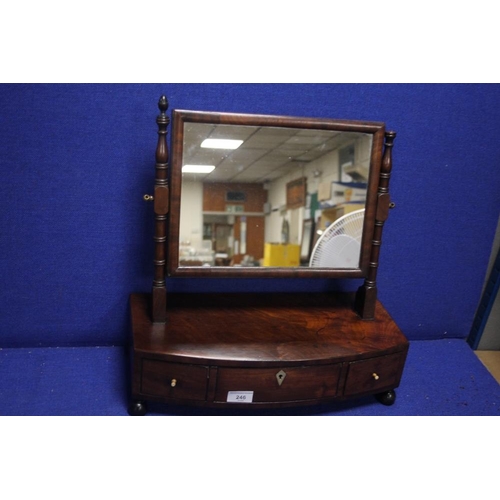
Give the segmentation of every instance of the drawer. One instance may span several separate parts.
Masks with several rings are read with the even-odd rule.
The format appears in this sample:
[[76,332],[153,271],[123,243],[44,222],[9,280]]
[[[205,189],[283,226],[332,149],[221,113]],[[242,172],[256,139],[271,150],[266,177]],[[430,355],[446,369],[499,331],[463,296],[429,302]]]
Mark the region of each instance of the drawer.
[[235,392],[252,391],[253,403],[266,402],[276,402],[312,400],[335,397],[337,393],[341,364],[336,365],[275,368],[235,368],[219,367],[218,371],[215,398],[217,402],[228,402],[228,392]]
[[175,363],[171,363],[155,360],[144,359],[142,364],[141,393],[155,397],[181,399],[204,401],[206,397],[208,378],[208,369],[206,366]]
[[406,354],[405,352],[390,355],[377,357],[365,360],[350,362],[348,368],[347,378],[344,391],[344,395],[350,395],[373,392],[379,390],[392,389],[396,388],[399,384]]

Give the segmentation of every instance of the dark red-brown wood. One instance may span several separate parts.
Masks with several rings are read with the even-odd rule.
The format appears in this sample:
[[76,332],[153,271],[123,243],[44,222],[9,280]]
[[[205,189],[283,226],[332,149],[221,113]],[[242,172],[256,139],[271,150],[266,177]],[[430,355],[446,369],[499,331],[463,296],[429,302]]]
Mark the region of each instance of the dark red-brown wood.
[[360,317],[367,320],[372,320],[375,316],[375,311],[377,296],[376,278],[378,269],[383,227],[388,215],[390,205],[389,184],[392,168],[392,150],[396,133],[391,131],[385,134],[385,146],[380,173],[380,177],[376,208],[376,218],[375,218],[369,265],[364,284],[358,290],[356,298],[355,308]]
[[[169,275],[181,277],[227,277],[238,278],[243,277],[276,278],[296,277],[311,278],[365,278],[369,270],[377,202],[385,127],[384,123],[352,120],[340,120],[279,116],[205,112],[181,110],[173,110],[172,157],[168,254],[167,270]],[[259,267],[179,267],[180,203],[182,176],[182,160],[184,136],[184,125],[188,122],[264,126],[332,130],[373,134],[373,142],[370,166],[370,175],[368,183],[363,236],[361,244],[360,269],[336,269],[301,267],[297,268]]]
[[[376,279],[383,226],[390,207],[389,182],[392,165],[391,154],[395,132],[385,133],[384,123],[342,121],[253,115],[243,115],[181,111],[174,112],[173,165],[171,187],[168,181],[167,115],[168,101],[163,97],[159,101],[158,136],[154,200],[155,224],[155,269],[152,294],[133,294],[130,300],[132,327],[132,402],[128,411],[136,416],[146,413],[147,401],[220,407],[239,405],[243,408],[277,407],[321,403],[373,394],[384,404],[392,404],[395,399],[394,389],[399,386],[408,348],[408,341],[376,297]],[[282,126],[373,133],[373,142],[362,243],[360,270],[347,270],[269,268],[256,270],[251,268],[181,268],[178,261],[183,125],[185,121],[249,125]],[[169,226],[168,271],[174,276],[265,277],[364,277],[365,281],[356,294],[169,294],[168,301],[165,276],[166,260],[167,221]],[[228,401],[228,393],[247,391],[252,394],[252,403],[233,403]],[[386,139],[383,157],[382,152],[384,135]]]
[[[214,400],[219,403],[226,403],[227,393],[232,390],[247,391],[255,391],[253,403],[275,402],[279,399],[285,401],[313,401],[323,398],[333,398],[337,395],[342,364],[338,363],[332,366],[328,365],[316,366],[296,366],[279,371],[275,368],[242,368],[222,367],[218,369],[217,387]],[[276,374],[283,371],[283,382],[279,385]]]
[[165,96],[161,96],[158,104],[161,114],[157,117],[158,133],[158,141],[156,151],[155,178],[154,203],[155,223],[154,242],[155,240],[154,273],[151,306],[151,315],[153,322],[161,323],[165,321],[166,313],[166,282],[165,278],[166,266],[166,243],[167,237],[166,230],[167,216],[169,209],[168,166],[168,159],[167,130],[170,121],[166,113],[168,106],[168,102]]
[[[165,324],[154,323],[148,318],[148,295],[131,295],[131,309],[134,365],[133,374],[133,399],[218,406],[235,405],[226,401],[228,391],[254,390],[253,406],[268,406],[317,403],[395,389],[399,383],[408,346],[408,342],[382,305],[377,301],[376,320],[368,322],[361,320],[353,310],[354,294],[170,294]],[[276,373],[282,368],[287,374],[281,386],[277,383]],[[176,379],[176,386],[170,386],[172,379]]]

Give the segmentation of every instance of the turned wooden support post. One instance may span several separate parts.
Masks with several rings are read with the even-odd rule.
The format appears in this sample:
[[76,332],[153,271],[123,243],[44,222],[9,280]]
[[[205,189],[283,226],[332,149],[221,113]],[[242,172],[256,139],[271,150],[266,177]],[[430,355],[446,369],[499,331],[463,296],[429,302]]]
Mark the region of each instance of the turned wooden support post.
[[359,287],[356,296],[355,309],[362,319],[370,320],[374,319],[377,296],[376,278],[378,269],[380,249],[382,241],[382,233],[384,224],[387,219],[389,210],[391,206],[389,191],[389,184],[392,167],[392,150],[396,133],[392,131],[385,133],[385,145],[381,166],[377,199],[377,206],[368,272],[363,285]]
[[162,96],[159,101],[158,106],[161,112],[156,121],[158,126],[158,140],[156,152],[155,178],[154,201],[155,224],[154,235],[155,248],[154,259],[154,276],[152,292],[152,302],[151,307],[152,321],[155,323],[161,323],[166,321],[166,281],[165,277],[166,265],[166,238],[167,216],[169,209],[168,164],[168,159],[167,130],[170,120],[166,114],[168,107],[168,102],[166,97]]

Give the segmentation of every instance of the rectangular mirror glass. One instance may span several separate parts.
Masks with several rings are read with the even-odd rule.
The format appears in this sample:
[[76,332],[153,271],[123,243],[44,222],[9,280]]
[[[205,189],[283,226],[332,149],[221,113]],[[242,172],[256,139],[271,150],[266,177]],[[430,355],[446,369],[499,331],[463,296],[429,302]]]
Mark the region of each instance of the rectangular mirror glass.
[[354,122],[251,115],[174,111],[174,124],[172,158],[169,258],[170,274],[209,275],[227,274],[234,275],[317,275],[362,276],[366,268],[374,218],[376,187],[382,148],[383,124],[368,122]]

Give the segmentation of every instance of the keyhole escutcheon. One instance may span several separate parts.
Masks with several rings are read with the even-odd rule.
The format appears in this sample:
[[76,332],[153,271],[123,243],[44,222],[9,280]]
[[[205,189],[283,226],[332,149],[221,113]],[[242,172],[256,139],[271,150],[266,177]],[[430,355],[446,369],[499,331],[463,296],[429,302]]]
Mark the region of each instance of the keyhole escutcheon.
[[281,386],[286,376],[286,373],[282,370],[280,370],[276,375],[276,376],[279,386]]

